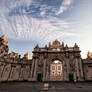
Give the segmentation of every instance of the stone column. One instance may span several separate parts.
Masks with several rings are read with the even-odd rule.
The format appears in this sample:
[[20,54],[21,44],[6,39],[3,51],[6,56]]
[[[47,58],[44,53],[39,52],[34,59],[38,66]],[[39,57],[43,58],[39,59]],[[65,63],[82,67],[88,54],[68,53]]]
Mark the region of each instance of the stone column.
[[67,61],[63,61],[63,69],[62,67],[63,71],[63,77],[62,75],[63,80],[61,81],[66,81],[66,63],[65,62]]
[[70,67],[69,58],[66,59],[67,67],[67,81],[69,81],[69,79]]
[[82,81],[83,79],[83,72],[82,63],[81,59],[79,59],[79,63],[80,69],[80,75]]
[[47,65],[46,71],[47,69],[46,74],[46,79],[48,82],[50,74],[49,73],[49,67]]
[[79,68],[79,65],[77,57],[76,59],[76,63],[75,63],[77,75],[76,78],[78,77],[78,80],[80,80]]
[[75,70],[73,73],[74,80],[77,80],[77,75]]
[[47,80],[46,79],[46,58],[43,63],[43,81]]
[[37,77],[37,71],[38,63],[38,59],[36,59],[35,62],[34,73],[34,78],[36,81]]
[[35,65],[34,58],[32,62],[31,73],[31,79],[33,77],[34,69],[34,63]]

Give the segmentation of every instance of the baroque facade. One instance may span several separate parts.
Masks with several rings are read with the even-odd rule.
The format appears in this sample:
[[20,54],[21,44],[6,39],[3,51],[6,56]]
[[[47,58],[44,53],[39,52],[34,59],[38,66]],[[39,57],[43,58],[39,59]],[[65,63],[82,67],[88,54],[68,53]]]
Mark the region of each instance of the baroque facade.
[[50,43],[44,47],[39,47],[39,45],[35,45],[37,46],[34,48],[32,59],[29,59],[29,55],[27,52],[22,59],[19,54],[14,52],[9,53],[8,50],[8,46],[7,44],[8,42],[4,34],[0,39],[0,82],[7,81],[75,81],[73,80],[80,81],[92,81],[92,54],[89,52],[86,59],[82,59],[80,53],[81,52],[80,49],[76,43],[75,44],[73,47],[68,47],[66,44],[65,46],[63,41],[62,44],[57,40],[56,40],[52,43]]

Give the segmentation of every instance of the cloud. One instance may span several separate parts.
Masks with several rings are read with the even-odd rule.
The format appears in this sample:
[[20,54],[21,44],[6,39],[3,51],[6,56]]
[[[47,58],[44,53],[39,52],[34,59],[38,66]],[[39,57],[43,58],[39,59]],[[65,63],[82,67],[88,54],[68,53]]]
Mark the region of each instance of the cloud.
[[[1,26],[1,31],[6,34],[7,34],[10,39],[23,40],[30,40],[35,41],[41,43],[42,43],[55,40],[56,39],[63,39],[64,37],[71,36],[75,36],[75,34],[68,31],[65,32],[64,30],[68,30],[69,26],[69,23],[65,21],[57,19],[58,18],[42,19],[42,20],[30,17],[24,15],[22,16],[15,16],[9,19],[9,22],[8,20],[4,18],[0,24]],[[5,25],[4,27],[2,26]],[[9,30],[6,30],[7,29]]]
[[56,12],[56,15],[58,15],[62,13],[67,10],[72,2],[72,0],[63,0],[63,1],[60,8],[58,12]]
[[[41,18],[45,18],[51,16],[59,16],[57,15],[61,14],[68,9],[72,2],[72,0],[54,0],[56,1],[50,0],[51,1],[45,0],[46,1],[42,0],[37,1],[39,0],[31,0],[30,4],[29,1],[29,0],[27,2],[24,0],[21,2],[20,3],[21,0],[18,1],[20,2],[16,1],[14,2],[16,2],[14,6],[13,6],[10,4],[12,7],[9,13],[9,15],[13,16],[18,15],[32,15],[30,16],[34,17],[38,18],[36,17],[40,18],[39,17]],[[18,7],[15,7],[16,6]]]
[[[7,35],[8,37],[9,38],[15,40],[29,40],[37,42],[41,44],[44,44],[50,41],[52,41],[56,39],[59,39],[60,40],[66,37],[68,37],[75,36],[76,34],[72,32],[69,31],[70,26],[71,27],[70,23],[67,22],[67,21],[60,19],[56,17],[50,16],[48,18],[44,18],[40,19],[41,18],[32,17],[31,15],[23,14],[21,13],[26,13],[26,12],[21,10],[20,7],[20,6],[24,6],[29,7],[31,3],[32,5],[32,0],[8,0],[6,4],[5,0],[2,0],[2,2],[0,8],[0,32],[2,32],[2,33]],[[47,9],[51,9],[51,6],[48,7],[47,5],[41,5],[40,10],[41,17],[42,16],[44,16],[46,12]],[[21,15],[17,14],[13,16],[9,16],[8,13],[13,10],[17,8],[17,7],[19,8]],[[61,13],[62,7],[66,7],[66,6],[70,5],[71,1],[72,0],[64,0],[60,9],[58,13],[58,14]],[[55,10],[55,8],[52,9]]]

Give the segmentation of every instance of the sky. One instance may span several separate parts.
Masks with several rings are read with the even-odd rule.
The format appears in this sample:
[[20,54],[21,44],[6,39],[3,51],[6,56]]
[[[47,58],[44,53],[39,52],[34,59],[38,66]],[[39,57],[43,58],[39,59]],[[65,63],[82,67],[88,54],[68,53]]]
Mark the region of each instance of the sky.
[[1,37],[4,33],[5,34],[8,40],[9,52],[13,51],[18,53],[22,55],[22,56],[27,52],[29,52],[32,58],[32,52],[36,44],[39,44],[40,47],[44,47],[48,42],[52,42],[57,39],[57,41],[58,39],[61,43],[62,41],[69,46],[73,47],[76,42],[79,46],[81,51],[81,54],[82,58],[86,58],[86,55],[88,51],[92,52],[92,9],[92,0],[0,0],[0,35]]

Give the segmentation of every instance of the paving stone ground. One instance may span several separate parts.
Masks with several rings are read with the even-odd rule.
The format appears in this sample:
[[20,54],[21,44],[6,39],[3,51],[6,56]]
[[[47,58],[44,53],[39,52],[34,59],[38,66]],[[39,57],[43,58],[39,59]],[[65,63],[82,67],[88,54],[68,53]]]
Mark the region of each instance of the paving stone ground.
[[92,82],[88,82],[78,83],[72,83],[60,82],[56,82],[52,83],[52,82],[49,83],[49,87],[48,91],[44,91],[43,88],[44,83],[36,82],[9,82],[7,83],[0,83],[0,92],[92,92]]

